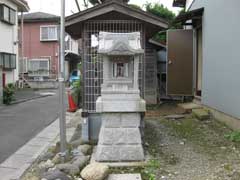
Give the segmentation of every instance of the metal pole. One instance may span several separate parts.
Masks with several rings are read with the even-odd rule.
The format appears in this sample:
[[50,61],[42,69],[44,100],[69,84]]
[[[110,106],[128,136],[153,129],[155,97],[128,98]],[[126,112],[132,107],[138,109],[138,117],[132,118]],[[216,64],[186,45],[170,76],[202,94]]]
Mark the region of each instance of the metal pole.
[[59,76],[59,93],[60,107],[59,111],[60,115],[59,121],[60,119],[60,148],[61,152],[62,160],[64,160],[66,155],[66,120],[65,103],[64,99],[65,95],[64,73],[65,68],[64,64],[65,56],[65,0],[61,0],[61,13],[60,32],[60,61],[59,65],[60,69]]

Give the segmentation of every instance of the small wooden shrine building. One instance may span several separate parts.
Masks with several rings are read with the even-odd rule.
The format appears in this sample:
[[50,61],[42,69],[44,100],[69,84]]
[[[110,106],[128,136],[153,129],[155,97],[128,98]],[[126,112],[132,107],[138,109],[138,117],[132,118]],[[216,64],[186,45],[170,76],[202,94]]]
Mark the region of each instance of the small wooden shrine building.
[[165,20],[144,11],[131,6],[126,3],[126,0],[106,0],[101,4],[93,7],[70,16],[66,18],[66,32],[76,39],[81,39],[82,55],[83,65],[82,63],[82,68],[83,104],[83,110],[93,117],[96,117],[96,100],[101,94],[101,85],[103,81],[103,71],[102,56],[97,53],[99,31],[119,33],[140,32],[141,36],[141,43],[145,53],[141,56],[139,70],[139,84],[141,92],[141,96],[149,103],[156,103],[155,99],[157,99],[157,52],[149,44],[149,40],[158,32],[168,28],[168,22]]

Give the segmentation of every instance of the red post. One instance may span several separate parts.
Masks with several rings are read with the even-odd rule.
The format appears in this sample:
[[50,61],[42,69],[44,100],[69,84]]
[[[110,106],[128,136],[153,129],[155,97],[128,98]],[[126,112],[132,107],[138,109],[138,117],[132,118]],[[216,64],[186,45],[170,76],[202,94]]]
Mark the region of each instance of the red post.
[[6,87],[6,74],[4,73],[2,73],[2,84],[3,88]]

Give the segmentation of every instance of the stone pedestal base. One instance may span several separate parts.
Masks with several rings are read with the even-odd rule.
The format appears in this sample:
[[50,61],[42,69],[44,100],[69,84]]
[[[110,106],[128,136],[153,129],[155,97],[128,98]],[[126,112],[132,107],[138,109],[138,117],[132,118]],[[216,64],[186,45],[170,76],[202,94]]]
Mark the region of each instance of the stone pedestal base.
[[100,132],[96,155],[96,161],[103,162],[123,162],[140,161],[144,161],[144,153],[142,145],[141,135],[140,131],[141,121],[141,113],[127,113],[121,112],[123,113],[102,113],[102,124]]

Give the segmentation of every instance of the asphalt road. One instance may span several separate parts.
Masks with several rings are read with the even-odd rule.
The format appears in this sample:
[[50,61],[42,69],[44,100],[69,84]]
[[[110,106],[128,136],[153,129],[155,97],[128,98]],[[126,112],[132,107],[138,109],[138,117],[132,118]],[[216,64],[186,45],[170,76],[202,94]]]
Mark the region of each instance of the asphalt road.
[[19,104],[6,107],[0,107],[0,163],[2,162],[15,152],[22,146],[32,138],[37,135],[40,131],[53,122],[58,116],[59,100],[57,94],[53,95],[55,96],[51,96],[34,100]]

